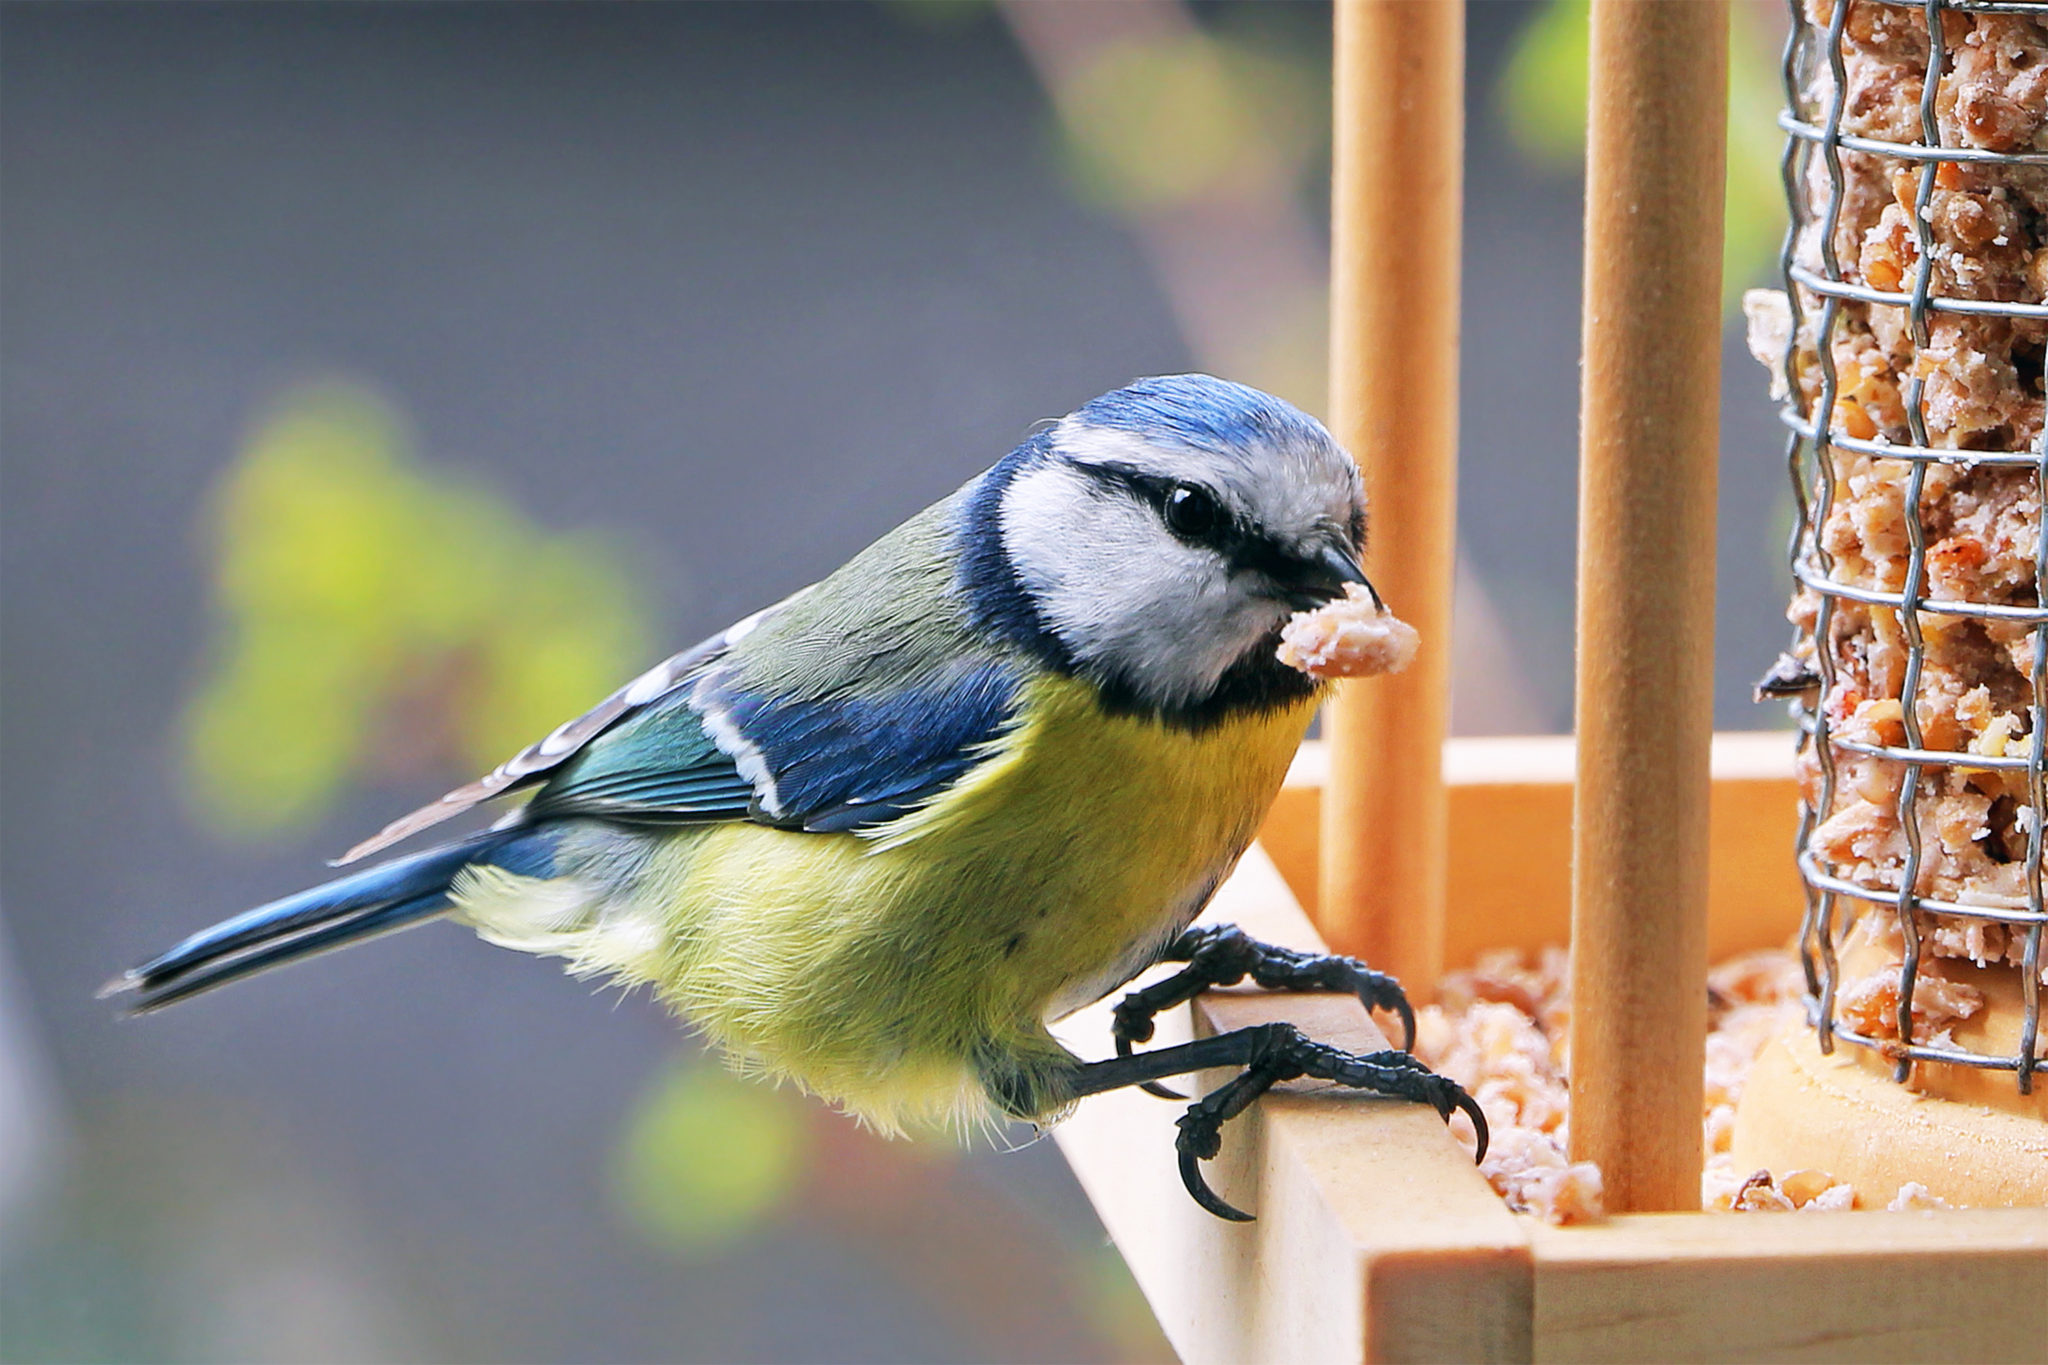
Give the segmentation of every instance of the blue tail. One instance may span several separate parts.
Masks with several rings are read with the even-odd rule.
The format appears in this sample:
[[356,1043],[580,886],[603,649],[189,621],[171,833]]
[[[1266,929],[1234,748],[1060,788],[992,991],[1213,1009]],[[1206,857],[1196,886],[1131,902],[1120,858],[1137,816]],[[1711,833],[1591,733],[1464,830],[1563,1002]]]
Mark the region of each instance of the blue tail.
[[102,996],[129,991],[139,992],[130,1012],[144,1013],[266,969],[417,924],[442,914],[449,906],[447,891],[462,868],[486,864],[531,877],[552,874],[554,837],[546,826],[524,826],[479,834],[462,841],[390,861],[258,907],[198,932],[164,953],[116,977],[101,989]]

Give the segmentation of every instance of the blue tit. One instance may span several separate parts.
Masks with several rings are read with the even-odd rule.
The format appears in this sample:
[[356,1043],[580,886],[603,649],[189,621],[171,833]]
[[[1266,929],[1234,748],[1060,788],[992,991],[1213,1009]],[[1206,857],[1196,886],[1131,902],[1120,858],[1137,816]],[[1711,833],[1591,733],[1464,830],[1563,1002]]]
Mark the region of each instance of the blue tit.
[[[1240,1074],[1187,1112],[1178,1140],[1181,1171],[1194,1198],[1222,1217],[1244,1217],[1208,1190],[1197,1164],[1219,1151],[1221,1125],[1278,1080],[1306,1075],[1469,1113],[1484,1149],[1484,1120],[1469,1095],[1398,1050],[1351,1056],[1278,1023],[1145,1052],[1154,1014],[1221,982],[1346,991],[1413,1024],[1397,983],[1352,959],[1273,949],[1229,928],[1188,928],[1252,839],[1315,710],[1320,685],[1274,657],[1284,621],[1363,582],[1364,497],[1357,468],[1319,422],[1267,393],[1204,375],[1147,378],[1086,403],[817,583],[663,662],[481,779],[392,824],[340,860],[351,864],[497,796],[531,794],[488,831],[353,872],[205,929],[111,982],[145,1012],[275,965],[445,916],[493,944],[564,958],[571,973],[648,987],[743,1069],[793,1081],[880,1129],[1013,1118],[1046,1124],[1087,1095],[1218,1066]],[[1083,1062],[1056,1042],[1047,1025],[1164,961],[1184,965],[1115,1010],[1117,1056]]]

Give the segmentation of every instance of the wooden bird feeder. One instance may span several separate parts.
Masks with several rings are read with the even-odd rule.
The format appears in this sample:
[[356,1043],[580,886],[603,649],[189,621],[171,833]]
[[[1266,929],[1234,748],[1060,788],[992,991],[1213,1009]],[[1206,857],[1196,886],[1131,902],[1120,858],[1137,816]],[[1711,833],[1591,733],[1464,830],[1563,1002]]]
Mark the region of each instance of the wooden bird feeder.
[[[1371,575],[1425,642],[1406,674],[1348,686],[1326,712],[1327,745],[1306,748],[1261,837],[1209,913],[1272,940],[1352,951],[1403,977],[1414,996],[1485,948],[1572,943],[1571,1153],[1603,1167],[1610,1217],[1564,1228],[1509,1211],[1435,1115],[1419,1107],[1326,1093],[1273,1093],[1231,1131],[1210,1178],[1255,1224],[1220,1223],[1188,1201],[1168,1160],[1177,1108],[1133,1091],[1093,1099],[1056,1134],[1180,1356],[1190,1362],[1638,1360],[2048,1360],[2048,1209],[2036,1207],[1738,1215],[1699,1212],[1702,1075],[1708,959],[1788,943],[1808,901],[1791,851],[1804,830],[1789,735],[1712,735],[1710,698],[1727,30],[1726,0],[1592,0],[1576,738],[1446,740],[1452,565],[1464,7],[1439,0],[1337,0],[1331,427],[1365,467],[1374,505]],[[1191,1027],[1216,1032],[1282,1017],[1360,1051],[1388,1045],[1352,1000],[1217,991],[1194,1003]],[[1108,1034],[1104,1009],[1064,1028],[1074,1045],[1098,1053]]]

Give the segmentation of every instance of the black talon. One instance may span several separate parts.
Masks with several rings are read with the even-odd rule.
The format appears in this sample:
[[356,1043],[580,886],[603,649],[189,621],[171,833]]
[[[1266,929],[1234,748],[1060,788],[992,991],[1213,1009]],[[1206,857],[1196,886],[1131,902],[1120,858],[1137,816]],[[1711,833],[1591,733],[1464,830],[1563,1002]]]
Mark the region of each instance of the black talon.
[[1182,1150],[1179,1154],[1179,1170],[1185,1187],[1196,1203],[1207,1212],[1225,1221],[1242,1222],[1255,1221],[1254,1216],[1244,1212],[1217,1196],[1207,1184],[1200,1170],[1200,1160],[1192,1151]]
[[1402,1024],[1403,1034],[1400,1051],[1412,1053],[1416,1035],[1416,1018],[1414,1009],[1403,993],[1399,993],[1393,1008]]
[[1477,1102],[1462,1086],[1450,1078],[1431,1071],[1424,1065],[1410,1058],[1411,1068],[1397,1068],[1416,1078],[1416,1094],[1395,1085],[1380,1092],[1429,1103],[1447,1123],[1455,1110],[1464,1112],[1473,1125],[1475,1133],[1475,1164],[1482,1162],[1490,1144],[1490,1131],[1484,1114]]
[[[1482,1110],[1474,1098],[1459,1086],[1453,1102],[1456,1108],[1465,1112],[1473,1125],[1476,1136],[1475,1164],[1482,1162],[1489,1148],[1490,1138],[1488,1126]],[[1446,1122],[1449,1116],[1445,1114]]]
[[1218,1197],[1203,1179],[1199,1162],[1213,1158],[1221,1151],[1221,1126],[1242,1112],[1278,1082],[1303,1074],[1292,1053],[1310,1040],[1291,1024],[1272,1024],[1244,1030],[1251,1054],[1243,1072],[1191,1106],[1177,1122],[1179,1165],[1184,1185],[1198,1204],[1213,1215],[1231,1221],[1253,1221],[1253,1217]]

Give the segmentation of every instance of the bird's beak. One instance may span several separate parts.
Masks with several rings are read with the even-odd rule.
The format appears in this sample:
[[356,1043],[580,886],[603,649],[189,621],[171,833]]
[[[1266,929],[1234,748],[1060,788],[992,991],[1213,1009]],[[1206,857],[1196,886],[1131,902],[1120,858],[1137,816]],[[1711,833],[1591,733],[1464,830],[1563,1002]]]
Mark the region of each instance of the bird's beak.
[[1319,595],[1322,601],[1334,600],[1343,595],[1347,586],[1355,584],[1365,588],[1379,611],[1386,611],[1385,603],[1366,576],[1356,558],[1347,550],[1332,544],[1323,547],[1302,578],[1302,588]]

